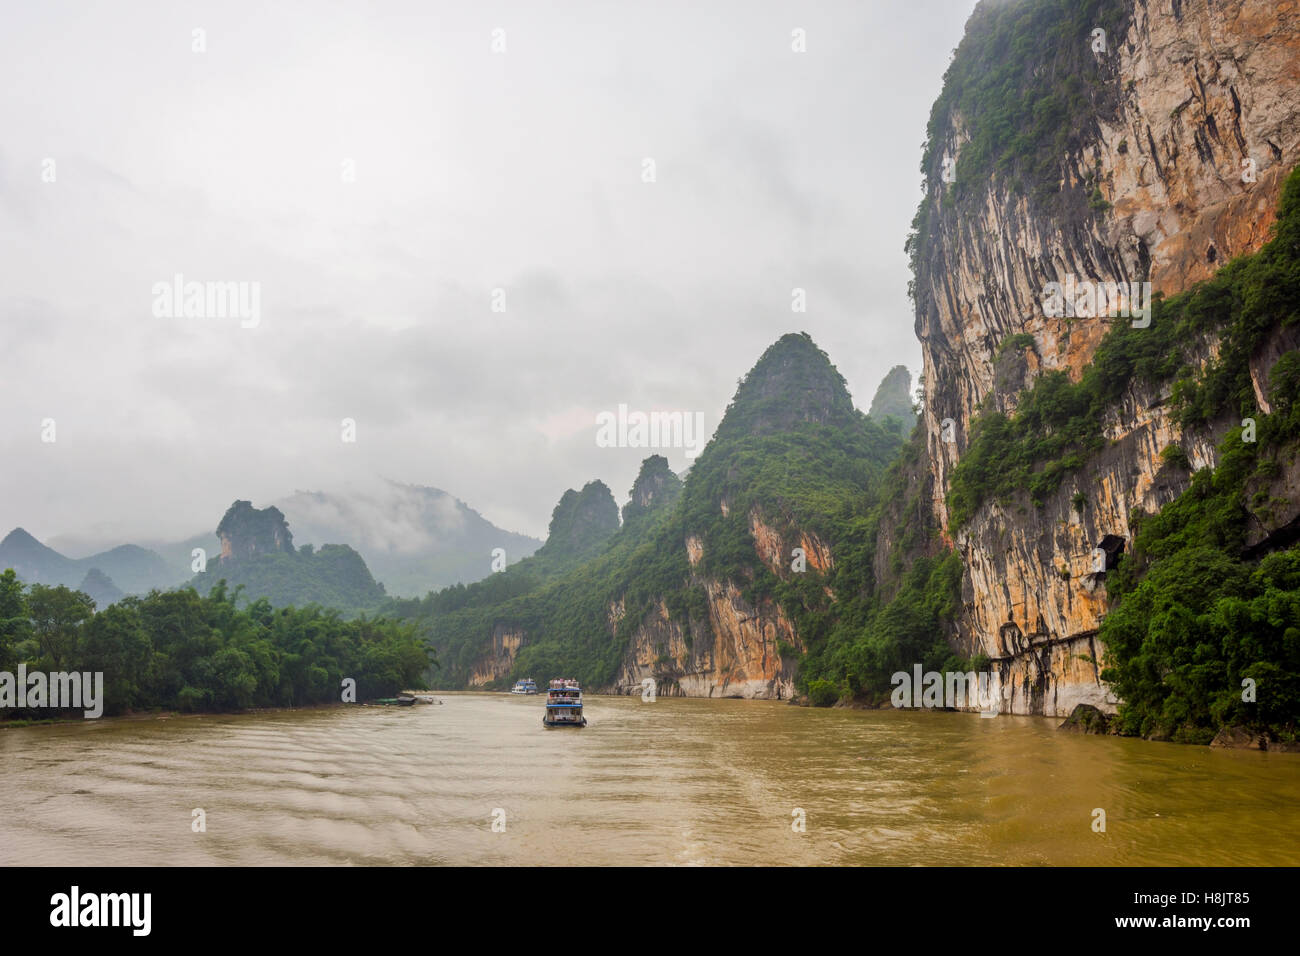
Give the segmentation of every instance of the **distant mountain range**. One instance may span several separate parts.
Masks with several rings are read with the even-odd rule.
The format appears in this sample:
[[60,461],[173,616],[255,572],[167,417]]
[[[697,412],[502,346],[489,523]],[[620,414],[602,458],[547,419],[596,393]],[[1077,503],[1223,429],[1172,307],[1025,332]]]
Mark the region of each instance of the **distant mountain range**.
[[0,543],[0,568],[12,568],[25,582],[78,587],[92,570],[98,570],[117,587],[127,592],[141,592],[170,583],[178,583],[187,576],[184,572],[169,568],[163,558],[155,551],[135,545],[123,545],[80,559],[69,558],[46,546],[21,527],[13,530]]
[[[471,583],[491,573],[494,549],[501,548],[510,564],[530,555],[542,545],[540,540],[500,529],[454,496],[435,488],[383,482],[373,488],[337,493],[299,491],[276,503],[288,523],[296,546],[350,544],[390,596],[417,596],[457,583]],[[178,586],[194,578],[193,551],[201,547],[210,561],[220,555],[221,542],[216,531],[198,534],[180,541],[145,540],[140,544],[126,544],[74,559],[41,542],[22,528],[16,528],[0,542],[0,569],[12,567],[24,582],[80,588],[91,571],[100,572],[89,581],[101,607],[116,596]],[[66,550],[85,550],[85,543],[70,535],[53,541]]]

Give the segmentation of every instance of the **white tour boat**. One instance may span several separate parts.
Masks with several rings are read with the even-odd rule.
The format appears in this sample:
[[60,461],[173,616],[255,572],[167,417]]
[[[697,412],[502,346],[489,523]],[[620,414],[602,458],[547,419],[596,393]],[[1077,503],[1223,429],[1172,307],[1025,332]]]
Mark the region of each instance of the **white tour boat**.
[[583,712],[582,693],[578,681],[569,679],[550,680],[543,723],[547,727],[584,727],[587,722]]

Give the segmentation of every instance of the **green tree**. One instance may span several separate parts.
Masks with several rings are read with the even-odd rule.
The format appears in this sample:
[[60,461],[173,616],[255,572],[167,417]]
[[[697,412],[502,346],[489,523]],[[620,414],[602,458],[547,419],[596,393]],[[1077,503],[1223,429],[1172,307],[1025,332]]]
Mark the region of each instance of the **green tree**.
[[31,623],[23,586],[13,569],[6,569],[0,576],[0,670],[12,671],[17,664],[18,645],[31,635]]
[[32,585],[27,600],[32,628],[44,658],[48,660],[52,670],[64,670],[75,664],[80,625],[94,614],[95,603],[88,595],[62,585],[51,587],[37,583]]
[[79,669],[104,673],[104,707],[106,713],[119,714],[144,705],[150,670],[154,664],[154,653],[136,607],[114,604],[85,622],[80,648]]

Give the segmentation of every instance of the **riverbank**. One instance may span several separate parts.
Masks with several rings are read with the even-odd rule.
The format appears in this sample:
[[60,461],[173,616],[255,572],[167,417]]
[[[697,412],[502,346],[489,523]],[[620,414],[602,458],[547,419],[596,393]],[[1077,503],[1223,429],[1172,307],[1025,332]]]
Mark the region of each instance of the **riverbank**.
[[141,722],[176,719],[199,719],[208,717],[253,715],[321,710],[326,710],[357,705],[336,703],[299,707],[251,708],[242,710],[198,711],[191,712],[168,710],[138,712],[95,718],[73,717],[63,717],[32,719],[24,718],[0,719],[0,729],[27,727],[93,723],[97,724]]
[[[359,703],[334,702],[293,707],[263,707],[232,710],[181,711],[169,710],[144,711],[94,718],[75,717],[27,718],[0,719],[0,730],[85,723],[144,722],[222,717],[335,710],[355,707],[390,706],[367,701]],[[423,690],[403,690],[400,694],[429,696],[438,692]]]

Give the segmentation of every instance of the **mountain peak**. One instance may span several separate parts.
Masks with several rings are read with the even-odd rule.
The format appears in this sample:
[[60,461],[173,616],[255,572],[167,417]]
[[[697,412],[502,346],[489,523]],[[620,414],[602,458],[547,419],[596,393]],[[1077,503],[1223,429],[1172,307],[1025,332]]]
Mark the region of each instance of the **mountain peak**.
[[671,469],[668,461],[664,456],[656,454],[648,457],[643,461],[640,471],[629,493],[629,500],[622,513],[624,523],[638,516],[672,503],[682,491],[683,482]]
[[95,602],[97,610],[102,610],[108,606],[122,599],[125,595],[117,586],[110,577],[97,567],[92,567],[86,574],[77,589],[91,597]]
[[216,534],[221,538],[221,559],[243,560],[264,554],[279,553],[294,553],[292,535],[282,512],[274,506],[259,510],[253,507],[250,501],[236,500],[226,512],[216,530]]
[[33,544],[40,545],[39,541],[22,527],[16,527],[3,538],[0,542],[0,547],[29,545]]
[[880,424],[891,416],[907,427],[914,425],[916,418],[912,403],[910,373],[904,365],[897,365],[889,371],[878,387],[872,401],[868,417]]
[[30,577],[44,582],[68,565],[73,564],[70,560],[42,543],[23,528],[17,526],[0,543],[0,569],[11,567],[22,577]]
[[611,491],[605,483],[597,479],[589,482],[579,492],[572,489],[566,491],[553,511],[546,544],[538,553],[577,555],[589,553],[619,529],[619,512]]
[[803,423],[844,424],[854,420],[857,415],[843,377],[806,332],[785,334],[768,348],[741,382],[717,432],[718,437],[739,437],[788,431]]

